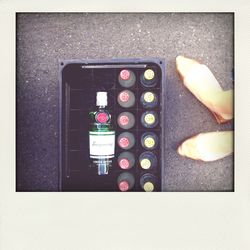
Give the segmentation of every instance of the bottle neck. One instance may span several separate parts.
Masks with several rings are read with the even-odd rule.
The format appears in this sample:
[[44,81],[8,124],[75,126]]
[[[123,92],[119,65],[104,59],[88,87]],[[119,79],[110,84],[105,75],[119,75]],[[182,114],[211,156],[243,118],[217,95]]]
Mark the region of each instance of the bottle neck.
[[100,109],[105,109],[106,106],[105,105],[101,105],[97,107]]

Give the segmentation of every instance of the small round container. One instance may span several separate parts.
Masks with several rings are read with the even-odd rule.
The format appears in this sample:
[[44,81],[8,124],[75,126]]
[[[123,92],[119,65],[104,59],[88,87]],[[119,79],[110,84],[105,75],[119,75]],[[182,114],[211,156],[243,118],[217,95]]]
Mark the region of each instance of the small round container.
[[134,154],[130,153],[132,152],[125,151],[127,152],[122,152],[118,157],[117,162],[118,160],[118,164],[121,169],[125,169],[127,170],[132,168],[135,164],[135,158]]
[[158,99],[157,95],[153,92],[149,91],[145,92],[143,92],[141,96],[140,101],[141,105],[145,108],[155,108],[158,104]]
[[135,144],[135,138],[133,134],[129,132],[124,132],[120,134],[117,139],[117,142],[120,148],[127,150],[132,148]]
[[135,179],[133,175],[132,174],[128,172],[123,172],[125,173],[120,174],[117,179],[117,183],[119,190],[125,192],[123,191],[128,191],[132,189],[133,188],[135,183]]
[[122,91],[118,94],[117,101],[121,107],[128,108],[133,107],[135,103],[135,96],[133,92],[129,90],[124,90]]
[[143,127],[148,128],[153,128],[157,126],[159,122],[158,115],[155,111],[147,111],[143,113],[141,117],[141,122],[143,126]]
[[126,69],[122,69],[124,70],[121,70],[119,74],[118,81],[121,86],[125,88],[129,88],[135,85],[136,77],[133,71]]
[[149,68],[150,69],[146,69],[143,73],[140,78],[141,84],[145,87],[154,87],[157,83],[157,79],[155,71]]
[[157,165],[157,158],[155,154],[149,151],[145,151],[147,152],[143,152],[139,157],[139,163],[141,168],[147,170],[155,168]]
[[135,116],[130,112],[124,112],[120,113],[117,119],[117,122],[120,128],[121,127],[123,129],[129,129],[133,127],[135,123]]
[[141,140],[141,144],[144,149],[149,150],[154,150],[158,145],[159,140],[157,136],[154,132],[147,132],[143,134],[142,133]]

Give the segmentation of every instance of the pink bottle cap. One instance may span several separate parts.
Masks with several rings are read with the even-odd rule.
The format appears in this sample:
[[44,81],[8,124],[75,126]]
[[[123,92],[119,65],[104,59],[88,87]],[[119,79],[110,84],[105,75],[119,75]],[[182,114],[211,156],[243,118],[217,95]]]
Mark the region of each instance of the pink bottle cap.
[[128,92],[126,91],[122,91],[119,95],[119,99],[123,102],[127,102],[129,100],[130,96]]
[[119,141],[119,145],[121,148],[125,148],[129,146],[130,142],[128,138],[126,137],[122,137]]
[[123,169],[128,169],[130,164],[129,163],[128,159],[124,158],[119,161],[119,166]]
[[126,126],[129,122],[129,117],[125,115],[122,115],[121,117],[120,115],[119,122],[122,126]]
[[130,71],[126,70],[122,70],[120,73],[120,76],[122,80],[128,80],[130,77]]
[[129,185],[127,181],[122,181],[119,183],[119,187],[120,191],[128,191],[129,187]]
[[97,114],[96,120],[101,123],[106,123],[108,120],[108,116],[105,112],[101,112]]

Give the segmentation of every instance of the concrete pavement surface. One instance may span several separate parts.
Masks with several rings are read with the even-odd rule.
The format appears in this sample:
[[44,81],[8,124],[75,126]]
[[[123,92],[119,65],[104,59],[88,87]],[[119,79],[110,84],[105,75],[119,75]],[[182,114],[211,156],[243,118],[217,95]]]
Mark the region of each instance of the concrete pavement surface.
[[17,18],[17,69],[16,73],[17,113],[17,143],[16,190],[21,191],[57,191],[59,175],[58,166],[58,114],[59,110],[58,101],[58,66],[59,60],[74,59],[91,59],[161,57],[167,60],[167,89],[165,114],[166,124],[166,157],[164,167],[164,176],[162,176],[164,191],[234,191],[234,164],[232,156],[214,162],[206,163],[182,157],[177,154],[176,148],[183,140],[201,132],[229,130],[233,128],[233,122],[218,126],[213,116],[183,85],[176,71],[175,64],[176,55],[183,55],[197,60],[207,65],[212,71],[224,90],[233,89],[232,71],[234,64],[234,15],[229,13],[99,13],[26,13],[18,13]]

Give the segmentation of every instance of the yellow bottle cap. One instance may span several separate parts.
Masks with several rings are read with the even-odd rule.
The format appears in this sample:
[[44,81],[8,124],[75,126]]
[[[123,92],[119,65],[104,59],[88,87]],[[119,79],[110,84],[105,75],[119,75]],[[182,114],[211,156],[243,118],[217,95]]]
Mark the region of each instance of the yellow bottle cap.
[[151,92],[146,92],[144,95],[144,101],[150,103],[154,101],[155,99],[155,97],[153,93]]
[[145,115],[144,119],[145,123],[149,124],[150,125],[154,124],[155,122],[155,116],[151,113],[149,113]]
[[147,137],[144,141],[144,145],[148,148],[153,148],[155,146],[155,142],[154,138],[150,137]]
[[144,169],[149,169],[151,166],[151,161],[149,159],[145,158],[146,159],[142,159],[140,162],[141,167]]
[[155,74],[153,70],[151,69],[147,69],[144,73],[144,78],[147,80],[152,80],[155,76]]
[[151,182],[146,182],[143,187],[143,189],[147,192],[152,192],[154,189],[154,184]]

